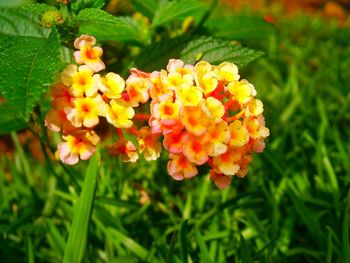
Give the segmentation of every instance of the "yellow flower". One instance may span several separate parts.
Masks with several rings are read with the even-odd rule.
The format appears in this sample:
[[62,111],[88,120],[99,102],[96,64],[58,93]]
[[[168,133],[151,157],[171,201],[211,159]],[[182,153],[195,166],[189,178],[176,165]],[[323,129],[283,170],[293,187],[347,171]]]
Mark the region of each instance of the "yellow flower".
[[105,112],[105,104],[100,95],[93,97],[89,97],[77,98],[73,99],[73,108],[69,107],[65,108],[65,112],[67,115],[67,119],[76,127],[80,127],[82,126],[90,128],[93,127],[99,123],[99,116],[104,116]]
[[203,95],[201,91],[201,90],[194,86],[184,86],[176,91],[177,98],[182,102],[183,106],[199,106],[197,105],[201,102]]
[[107,121],[113,125],[118,128],[129,128],[134,124],[131,120],[133,117],[135,113],[133,108],[127,103],[123,100],[111,100],[110,105],[111,106],[107,106],[106,117]]
[[194,78],[193,73],[194,75],[194,70],[192,65],[185,65],[184,62],[178,59],[170,59],[168,64],[167,66],[167,70],[169,73],[167,75],[167,83],[166,81],[167,86],[175,91],[181,87],[190,86],[194,85],[193,84]]
[[228,62],[224,62],[220,64],[217,69],[218,71],[218,75],[219,77],[227,82],[236,81],[234,80],[239,80],[240,77],[238,73],[238,68],[235,64]]
[[221,101],[212,97],[208,97],[208,98],[204,100],[202,104],[201,104],[203,112],[209,117],[212,122],[217,123],[222,121],[222,117],[223,117],[225,113],[225,109],[224,106]]
[[230,139],[229,144],[230,146],[239,147],[244,145],[248,143],[249,141],[249,133],[245,126],[243,126],[241,121],[239,120],[235,120],[234,122],[229,125]]
[[93,75],[93,71],[87,66],[83,65],[78,68],[74,65],[69,65],[61,74],[61,80],[66,86],[70,86],[69,89],[70,94],[77,97],[81,97],[85,95],[92,97],[96,95],[98,88],[94,80]]
[[94,78],[98,87],[101,92],[103,92],[106,97],[112,99],[117,99],[121,97],[121,93],[122,93],[125,87],[125,83],[124,79],[117,74],[112,72],[108,72],[104,77],[102,77],[98,74],[93,76],[95,77]]
[[196,81],[197,85],[201,88],[204,94],[205,95],[206,95],[212,92],[217,88],[218,82],[218,77],[216,73],[214,72],[212,67],[209,63],[205,61],[200,61],[202,62],[198,62],[195,66],[196,77]]
[[257,116],[263,113],[263,104],[261,100],[257,99],[251,99],[246,108],[245,114],[247,117],[252,116]]
[[251,100],[251,96],[255,96],[256,92],[254,86],[251,84],[246,80],[242,80],[240,81],[233,81],[228,84],[227,88],[230,93],[239,103],[244,104],[250,101]]

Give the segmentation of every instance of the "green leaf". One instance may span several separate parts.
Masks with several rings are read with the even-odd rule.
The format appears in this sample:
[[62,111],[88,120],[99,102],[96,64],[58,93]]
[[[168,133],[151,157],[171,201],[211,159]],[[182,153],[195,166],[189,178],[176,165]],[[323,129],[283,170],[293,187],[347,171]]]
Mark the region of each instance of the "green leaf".
[[110,14],[102,10],[92,8],[88,8],[81,11],[77,17],[76,22],[80,25],[79,32],[83,34],[89,34],[95,36],[98,40],[103,41],[110,40],[120,42],[137,42],[142,43],[143,41],[142,34],[139,30],[137,24],[131,18],[127,17],[117,17]]
[[90,160],[89,165],[87,169],[83,186],[80,198],[75,209],[74,217],[69,234],[68,240],[65,249],[63,263],[77,263],[82,262],[85,252],[89,228],[89,225],[93,208],[99,168],[99,160],[100,156],[97,152]]
[[134,9],[144,15],[150,19],[152,19],[154,16],[156,10],[158,9],[159,5],[159,1],[157,0],[132,0],[132,2]]
[[71,5],[74,12],[76,12],[76,13],[81,10],[85,8],[98,8],[96,9],[102,8],[105,4],[105,0],[77,0]]
[[241,68],[250,62],[261,56],[264,52],[257,51],[237,45],[225,40],[221,40],[204,36],[199,38],[191,40],[189,37],[181,37],[158,42],[146,47],[137,58],[135,62],[140,69],[150,71],[165,68],[170,58],[178,58],[182,59],[187,63],[193,64],[200,60],[204,60],[215,65],[219,64],[224,61],[235,63]]
[[29,12],[34,14],[38,16],[39,16],[50,10],[58,10],[53,6],[51,6],[47,4],[41,3],[37,3],[33,4],[30,4],[23,7],[22,9]]
[[40,27],[39,22],[36,15],[24,9],[16,9],[13,8],[9,9],[0,9],[0,34],[11,36],[22,36],[43,37],[47,37],[50,31],[51,30]]
[[201,38],[191,41],[181,53],[181,57],[185,62],[193,64],[199,60],[204,60],[215,65],[219,64],[224,61],[235,63],[238,67],[242,67],[261,56],[264,52],[257,51],[247,48],[241,46],[237,44],[233,44],[228,41],[217,39],[209,37],[201,37]]
[[13,131],[19,130],[26,127],[28,125],[22,121],[14,114],[12,113],[16,110],[13,106],[8,103],[1,103],[0,106],[0,116],[1,114],[0,123],[0,135],[3,134]]
[[53,81],[57,70],[61,68],[60,55],[60,42],[58,32],[54,29],[47,39],[34,37],[9,37],[0,39],[0,72],[3,72],[0,76],[0,92],[7,102],[13,106],[14,110],[11,116],[15,116],[24,120],[28,121],[34,107],[42,95]]
[[180,0],[176,1],[161,1],[159,8],[155,13],[152,25],[154,27],[166,24],[175,20],[179,20],[184,19],[189,16],[193,16],[194,13],[201,11],[205,11],[205,6],[200,2],[196,0]]
[[28,4],[33,3],[33,0],[13,0],[9,1],[4,0],[0,1],[0,8],[13,8],[23,6]]
[[135,63],[139,69],[147,71],[159,70],[167,65],[169,59],[174,58],[179,58],[181,53],[182,49],[184,49],[188,43],[190,39],[187,37],[178,37],[180,38],[175,38],[154,43],[144,48],[140,54],[136,59]]
[[200,251],[200,254],[201,262],[210,263],[211,261],[207,247],[204,240],[197,227],[195,227],[194,231],[196,239],[197,240]]
[[230,16],[226,16],[217,18],[209,19],[205,25],[205,28],[215,37],[231,40],[234,39],[241,39],[254,38],[265,37],[274,32],[273,26],[265,21],[260,17],[255,16],[235,15]]

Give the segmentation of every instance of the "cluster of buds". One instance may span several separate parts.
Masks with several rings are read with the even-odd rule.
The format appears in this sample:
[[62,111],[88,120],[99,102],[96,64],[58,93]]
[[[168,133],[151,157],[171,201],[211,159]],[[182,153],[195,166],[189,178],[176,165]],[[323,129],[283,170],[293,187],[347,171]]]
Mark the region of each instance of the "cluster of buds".
[[[231,182],[233,176],[244,177],[248,171],[248,165],[252,160],[252,152],[262,152],[265,146],[264,141],[270,132],[265,126],[262,101],[255,99],[256,91],[253,85],[239,76],[237,66],[226,61],[216,67],[202,60],[195,65],[188,65],[177,59],[170,59],[166,69],[149,73],[134,69],[130,69],[131,75],[124,81],[118,74],[110,72],[103,76],[95,73],[105,68],[101,59],[102,48],[94,47],[95,39],[89,36],[82,36],[75,41],[75,47],[80,50],[74,53],[77,63],[82,66],[70,65],[61,73],[61,82],[55,85],[52,93],[53,99],[53,108],[47,115],[46,124],[52,131],[62,131],[64,141],[58,145],[59,158],[66,164],[75,164],[81,159],[88,159],[94,152],[99,138],[93,130],[101,118],[105,118],[107,122],[114,126],[119,139],[108,148],[111,154],[120,156],[124,162],[136,162],[141,152],[146,160],[156,160],[160,155],[163,146],[169,153],[168,172],[176,181],[191,178],[198,174],[197,166],[206,165],[210,166],[210,177],[220,189],[227,187]],[[129,133],[136,140],[126,140],[124,134]]]

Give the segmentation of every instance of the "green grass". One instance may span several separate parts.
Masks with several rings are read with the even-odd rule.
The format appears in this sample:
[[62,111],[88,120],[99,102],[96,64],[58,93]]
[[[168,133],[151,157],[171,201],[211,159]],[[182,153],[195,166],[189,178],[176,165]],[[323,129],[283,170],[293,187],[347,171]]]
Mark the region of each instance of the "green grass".
[[[62,262],[65,252],[78,253],[83,250],[85,237],[87,241],[83,262],[292,262],[350,262],[349,225],[350,196],[349,192],[350,174],[350,145],[348,125],[350,121],[350,32],[314,18],[300,17],[291,21],[278,22],[276,33],[266,38],[248,43],[266,51],[266,56],[246,67],[242,75],[255,84],[259,96],[264,102],[266,120],[271,132],[265,152],[255,156],[247,177],[243,179],[234,178],[231,188],[221,191],[210,181],[207,174],[201,174],[189,181],[175,182],[166,173],[166,155],[156,163],[123,164],[120,160],[106,156],[103,151],[99,165],[95,201],[86,199],[86,185],[92,194],[94,185],[83,184],[88,162],[69,168],[70,174],[57,162],[40,162],[29,156],[27,148],[18,143],[17,134],[11,136],[17,150],[12,157],[6,155],[0,156],[0,262]],[[150,197],[150,203],[139,205],[140,194],[138,189],[144,189]],[[90,225],[79,217],[93,206]],[[78,201],[83,187],[82,202]],[[85,203],[86,207],[77,207]]]

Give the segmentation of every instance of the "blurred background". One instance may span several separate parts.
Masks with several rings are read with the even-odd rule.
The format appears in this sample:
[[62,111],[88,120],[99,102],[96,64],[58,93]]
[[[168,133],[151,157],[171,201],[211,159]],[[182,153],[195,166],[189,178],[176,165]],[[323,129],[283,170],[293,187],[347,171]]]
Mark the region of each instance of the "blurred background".
[[[259,97],[264,103],[265,117],[270,133],[265,151],[259,155],[255,155],[248,174],[244,179],[234,178],[232,185],[226,190],[220,190],[211,182],[205,171],[191,180],[175,183],[166,172],[167,155],[163,155],[160,161],[150,163],[142,161],[136,164],[124,164],[118,159],[106,156],[100,168],[101,177],[98,183],[97,195],[89,235],[86,262],[161,262],[167,259],[169,249],[174,249],[169,262],[180,262],[181,253],[186,253],[189,262],[350,262],[349,227],[350,191],[350,139],[350,1],[302,0],[276,0],[264,1],[224,0],[218,5],[212,15],[218,17],[225,15],[238,17],[237,22],[215,25],[228,30],[218,31],[217,37],[237,41],[247,47],[264,51],[264,55],[241,70],[241,75],[255,85]],[[77,201],[83,176],[80,171],[85,169],[86,164],[82,163],[68,170],[54,161],[50,163],[45,160],[39,143],[29,131],[23,131],[0,137],[0,262],[27,262],[33,252],[37,262],[60,262],[73,215],[73,206]],[[112,1],[104,8],[114,14],[131,13],[130,1]],[[51,176],[52,168],[58,176]],[[245,32],[238,30],[243,24]]]

